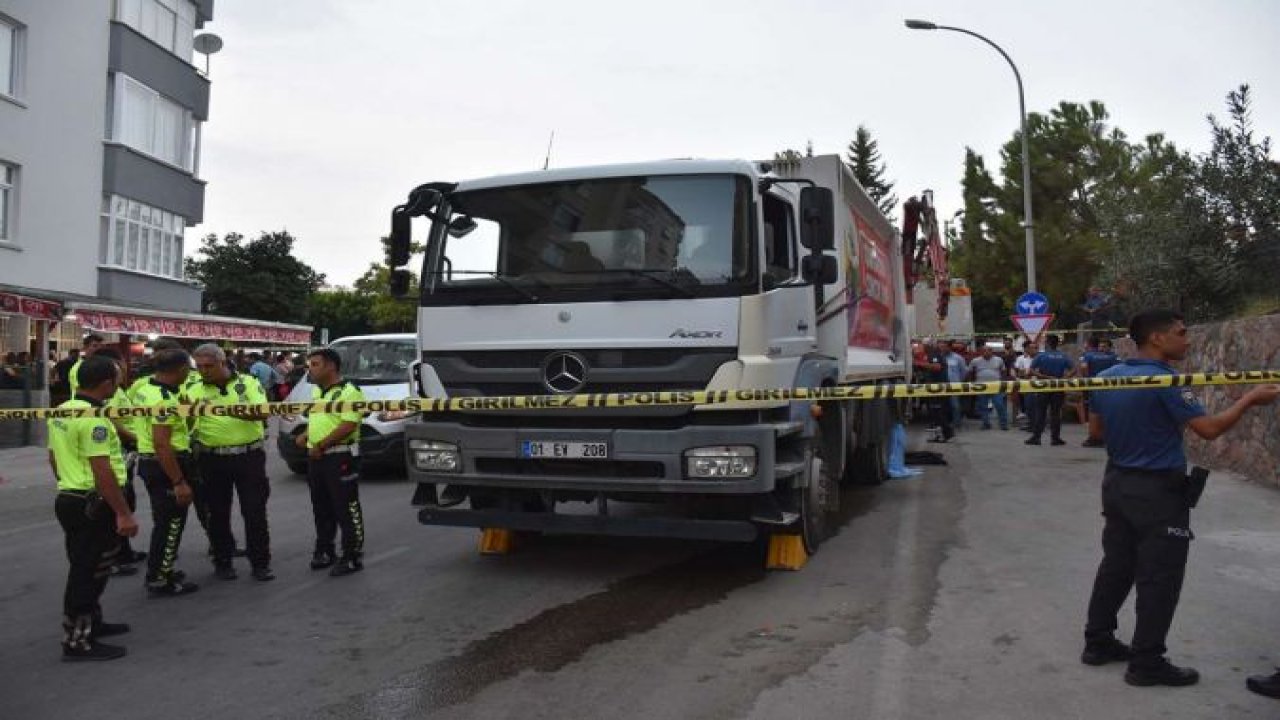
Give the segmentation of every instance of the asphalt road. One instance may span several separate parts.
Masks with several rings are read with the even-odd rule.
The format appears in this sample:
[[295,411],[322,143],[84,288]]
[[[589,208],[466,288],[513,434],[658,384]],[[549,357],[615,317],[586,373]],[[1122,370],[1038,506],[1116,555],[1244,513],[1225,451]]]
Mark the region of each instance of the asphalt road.
[[1192,520],[1197,539],[1170,646],[1174,659],[1200,668],[1205,680],[1193,689],[1137,689],[1121,682],[1122,667],[1089,668],[1078,663],[1084,606],[1098,557],[1100,452],[1079,448],[1079,429],[1068,426],[1069,448],[1025,448],[1018,432],[967,430],[942,450],[950,465],[876,488],[845,491],[841,531],[799,573],[765,573],[757,550],[743,546],[623,539],[543,538],[503,558],[480,557],[474,531],[419,526],[408,503],[412,488],[395,478],[370,479],[362,487],[368,532],[366,572],[338,580],[308,569],[312,525],[305,484],[273,457],[271,512],[276,582],[217,581],[203,558],[204,540],[193,523],[182,565],[203,588],[189,598],[149,599],[138,577],[112,581],[104,599],[108,619],[133,623],[127,660],[98,664],[63,664],[58,659],[60,601],[65,568],[47,474],[40,453],[0,451],[0,719],[51,718],[600,718],[1260,718],[1280,716],[1280,703],[1245,692],[1243,677],[1268,670],[1280,655],[1280,493],[1218,474]]

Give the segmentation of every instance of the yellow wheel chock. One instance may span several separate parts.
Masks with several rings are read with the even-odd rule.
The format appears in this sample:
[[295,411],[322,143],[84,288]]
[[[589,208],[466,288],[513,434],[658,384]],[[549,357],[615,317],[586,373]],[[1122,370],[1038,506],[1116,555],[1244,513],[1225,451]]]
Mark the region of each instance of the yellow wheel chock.
[[514,543],[514,534],[512,530],[501,528],[484,528],[481,535],[480,546],[480,553],[484,555],[506,555],[513,551]]
[[796,571],[802,569],[807,562],[808,556],[805,550],[801,536],[794,534],[772,534],[769,540],[766,568],[770,570],[787,570]]

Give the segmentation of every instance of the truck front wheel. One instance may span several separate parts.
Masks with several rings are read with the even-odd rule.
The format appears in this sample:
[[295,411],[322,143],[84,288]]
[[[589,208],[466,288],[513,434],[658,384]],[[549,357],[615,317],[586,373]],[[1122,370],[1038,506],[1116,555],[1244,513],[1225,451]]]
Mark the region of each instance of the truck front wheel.
[[832,473],[833,464],[824,461],[821,439],[815,437],[809,442],[805,452],[807,484],[798,489],[801,533],[805,551],[811,555],[816,553],[822,542],[829,537],[832,531],[832,517],[839,506],[839,483]]

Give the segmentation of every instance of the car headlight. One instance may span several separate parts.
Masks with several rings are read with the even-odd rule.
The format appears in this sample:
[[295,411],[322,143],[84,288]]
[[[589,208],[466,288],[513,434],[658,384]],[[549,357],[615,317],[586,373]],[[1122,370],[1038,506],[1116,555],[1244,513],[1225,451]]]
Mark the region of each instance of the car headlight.
[[404,419],[412,415],[413,413],[406,411],[381,411],[375,415],[375,419],[380,422],[387,423]]
[[686,473],[689,478],[712,479],[745,478],[755,476],[757,465],[757,455],[754,446],[711,446],[691,449],[685,452]]
[[409,442],[409,453],[414,465],[418,470],[434,472],[458,472],[461,468],[460,454],[458,446],[454,444],[430,440],[412,439]]

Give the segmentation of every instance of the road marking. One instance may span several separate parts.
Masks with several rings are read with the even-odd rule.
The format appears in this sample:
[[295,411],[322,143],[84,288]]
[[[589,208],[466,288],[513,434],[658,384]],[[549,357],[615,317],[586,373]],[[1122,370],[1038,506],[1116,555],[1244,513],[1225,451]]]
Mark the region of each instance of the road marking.
[[46,521],[44,522],[2,530],[0,530],[0,537],[7,537],[31,530],[41,529],[58,525],[57,521]]

